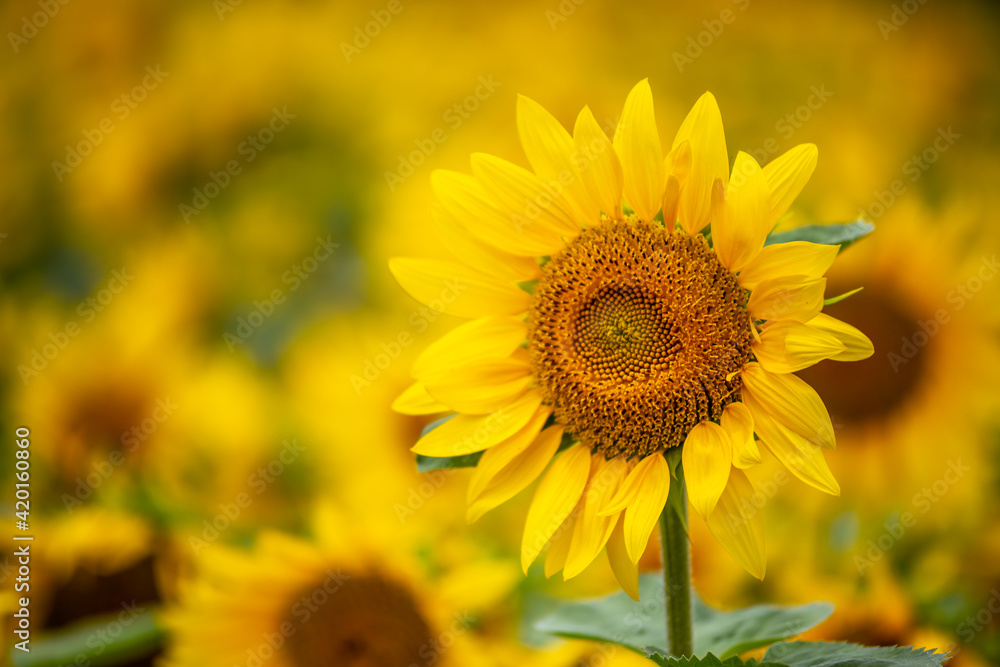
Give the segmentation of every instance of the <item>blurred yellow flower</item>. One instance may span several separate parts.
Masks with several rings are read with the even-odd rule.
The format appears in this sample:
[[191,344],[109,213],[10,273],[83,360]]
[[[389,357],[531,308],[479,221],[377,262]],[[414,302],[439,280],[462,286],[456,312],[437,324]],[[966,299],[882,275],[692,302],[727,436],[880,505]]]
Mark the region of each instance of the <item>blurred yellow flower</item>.
[[471,570],[445,572],[432,579],[413,558],[406,545],[383,538],[328,506],[318,511],[315,542],[273,532],[262,534],[249,552],[220,547],[205,551],[197,562],[197,575],[183,586],[180,601],[165,613],[165,625],[174,633],[164,664],[179,667],[186,665],[251,665],[265,662],[281,667],[376,665],[388,667],[411,664],[468,665],[492,664],[475,636],[479,610],[494,605],[511,591],[517,570],[503,563],[480,562]]
[[469,487],[469,521],[513,497],[541,475],[567,438],[574,443],[545,472],[528,515],[521,549],[524,571],[550,541],[545,573],[571,578],[584,570],[604,548],[623,589],[637,596],[637,564],[668,498],[671,474],[663,452],[681,444],[689,500],[727,550],[756,577],[763,578],[765,558],[762,516],[751,509],[755,490],[744,472],[762,460],[753,433],[799,478],[824,492],[840,493],[821,452],[834,447],[834,428],[818,394],[792,373],[825,359],[854,361],[871,355],[871,344],[859,330],[821,313],[826,273],[839,247],[803,242],[764,246],[765,238],[808,180],[816,164],[816,146],[801,145],[762,168],[750,155],[740,152],[730,173],[721,115],[712,94],[703,95],[682,124],[667,155],[662,153],[649,84],[642,80],[630,93],[612,143],[586,107],[579,115],[572,136],[536,102],[520,97],[517,120],[522,145],[535,172],[486,154],[472,155],[473,176],[439,170],[431,178],[440,201],[435,213],[442,242],[462,261],[391,259],[392,274],[413,297],[436,310],[472,319],[426,349],[413,366],[416,381],[393,406],[410,415],[454,411],[459,415],[428,433],[412,449],[420,455],[444,457],[484,451]]

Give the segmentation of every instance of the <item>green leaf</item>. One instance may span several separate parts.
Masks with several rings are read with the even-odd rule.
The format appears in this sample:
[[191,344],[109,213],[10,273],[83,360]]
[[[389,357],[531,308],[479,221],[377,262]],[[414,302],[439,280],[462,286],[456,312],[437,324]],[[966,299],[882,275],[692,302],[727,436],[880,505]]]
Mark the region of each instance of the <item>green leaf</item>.
[[647,657],[655,663],[665,667],[789,667],[782,663],[770,662],[758,663],[754,658],[744,661],[735,656],[729,658],[725,660],[721,660],[710,652],[704,658],[692,657],[677,658],[666,655],[663,650],[647,648]]
[[797,635],[819,625],[833,613],[833,604],[825,602],[815,602],[797,606],[757,605],[728,612],[716,611],[699,601],[694,605],[695,649],[697,654],[711,650],[724,657],[735,655]]
[[834,297],[824,300],[823,305],[828,306],[839,302],[863,290],[863,287],[858,287],[858,288]]
[[[416,459],[418,472],[423,473],[441,469],[469,468],[477,465],[482,455],[482,451],[453,457],[434,457],[417,454]],[[421,432],[421,438],[456,416],[458,414],[452,414],[441,418],[427,425]]]
[[[645,647],[667,646],[665,608],[661,574],[646,574],[639,577],[639,603],[622,593],[584,602],[563,602],[536,623],[538,631],[563,637],[610,641],[641,653]],[[694,596],[693,622],[695,655],[702,655],[711,652],[724,658],[794,636],[819,624],[831,614],[833,607],[828,603],[814,603],[797,606],[761,605],[728,612],[718,611],[706,605]]]
[[791,667],[937,667],[950,657],[948,655],[911,647],[868,647],[855,644],[824,642],[783,642],[770,647],[763,659],[780,661]]
[[806,241],[819,244],[840,245],[842,249],[870,233],[874,230],[874,225],[864,220],[860,220],[849,223],[808,225],[781,232],[772,232],[765,241],[765,245],[769,245],[794,241]]
[[119,664],[140,658],[153,652],[163,641],[165,633],[154,621],[153,612],[135,606],[136,615],[132,616],[121,612],[106,616],[94,617],[82,623],[38,639],[32,639],[29,653],[11,648],[11,663],[16,667],[59,667],[63,665],[85,664],[94,667]]

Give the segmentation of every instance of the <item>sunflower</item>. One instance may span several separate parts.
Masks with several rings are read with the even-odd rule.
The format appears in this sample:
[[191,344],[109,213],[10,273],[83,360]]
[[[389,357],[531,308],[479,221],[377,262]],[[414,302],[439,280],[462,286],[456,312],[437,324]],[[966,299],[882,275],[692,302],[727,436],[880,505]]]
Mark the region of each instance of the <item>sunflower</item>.
[[668,497],[672,473],[664,453],[680,446],[689,502],[729,553],[753,575],[762,579],[766,562],[762,520],[746,471],[762,460],[758,440],[799,479],[834,496],[840,490],[821,453],[835,445],[833,424],[818,394],[792,373],[822,360],[856,361],[873,353],[869,340],[856,328],[822,313],[826,273],[839,247],[803,242],[765,245],[767,236],[808,180],[817,162],[816,146],[800,144],[762,169],[748,153],[739,152],[730,173],[721,115],[713,95],[704,93],[682,123],[669,152],[664,156],[655,123],[651,88],[645,79],[631,90],[611,141],[586,107],[578,116],[572,136],[540,104],[519,96],[516,125],[532,171],[487,154],[472,155],[472,175],[438,170],[431,178],[440,202],[434,213],[442,241],[461,261],[403,258],[390,259],[391,272],[410,295],[434,309],[471,319],[428,347],[413,363],[415,382],[396,400],[395,409],[412,414],[458,413],[420,439],[412,451],[427,456],[447,457],[483,451],[468,490],[470,522],[513,496],[541,476],[523,534],[521,558],[525,572],[548,543],[545,573],[575,577],[605,549],[620,584],[635,597],[637,564]]
[[480,665],[485,652],[478,649],[479,610],[495,604],[510,592],[516,572],[501,562],[480,562],[461,570],[444,572],[433,580],[394,536],[370,530],[369,522],[354,522],[329,505],[320,508],[315,541],[276,532],[262,533],[250,551],[215,545],[198,556],[195,576],[183,584],[179,601],[165,612],[164,623],[172,637],[164,664],[177,667],[189,665],[220,666],[268,664],[278,667],[307,667],[322,665],[395,667],[399,665]]

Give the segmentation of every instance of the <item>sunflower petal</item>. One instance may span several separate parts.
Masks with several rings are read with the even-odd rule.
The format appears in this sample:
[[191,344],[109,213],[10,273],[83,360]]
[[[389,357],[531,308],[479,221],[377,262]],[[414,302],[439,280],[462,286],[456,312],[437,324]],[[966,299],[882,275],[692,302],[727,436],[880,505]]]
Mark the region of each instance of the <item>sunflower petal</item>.
[[619,518],[613,529],[607,544],[606,550],[611,568],[619,584],[627,595],[634,600],[639,601],[638,580],[638,571],[637,560],[632,560],[627,551],[625,537],[624,518]]
[[639,219],[651,222],[661,207],[665,176],[664,158],[655,121],[652,92],[647,79],[643,79],[629,92],[613,141],[614,147],[621,161],[624,179],[624,195]]
[[599,125],[588,107],[584,107],[578,116],[574,129],[574,140],[577,169],[582,181],[598,210],[613,219],[622,219],[621,202],[624,178],[621,165],[612,143]]
[[711,93],[707,92],[701,96],[680,126],[671,148],[677,148],[680,143],[686,140],[690,143],[691,158],[689,170],[685,178],[681,179],[681,190],[678,214],[682,226],[687,233],[693,235],[709,224],[712,216],[712,190],[717,179],[725,186],[729,179],[729,163],[721,114],[717,102]]
[[580,510],[578,504],[551,538],[549,548],[544,565],[544,573],[546,578],[550,578],[555,574],[563,570],[572,540],[575,522]]
[[439,203],[431,209],[433,224],[438,236],[447,250],[464,263],[502,280],[520,282],[536,279],[540,276],[540,268],[534,257],[518,256],[501,250],[478,239]]
[[[470,482],[467,518],[469,523],[476,521],[485,513],[510,499],[532,483],[544,470],[558,450],[564,429],[562,426],[553,426],[543,431],[534,438],[533,442],[529,439],[530,445],[518,452],[490,477],[477,494],[473,495],[475,479]],[[515,443],[511,446],[506,442],[485,451],[477,469],[485,463],[487,467],[492,468],[494,463],[486,457],[507,458],[510,452],[500,449],[508,446],[512,449],[519,447],[521,443]],[[545,418],[540,421],[544,424]]]
[[691,506],[703,517],[709,516],[726,486],[733,458],[732,447],[728,434],[717,424],[707,421],[702,421],[689,432],[682,449],[682,463]]
[[839,251],[839,246],[813,243],[802,241],[793,241],[786,243],[779,243],[763,247],[742,269],[738,278],[740,285],[746,289],[753,290],[763,281],[795,275],[816,278],[823,276],[833,263]]
[[670,473],[668,464],[662,454],[657,453],[644,458],[633,472],[638,471],[640,478],[638,482],[639,493],[625,511],[624,524],[625,543],[627,554],[633,565],[638,563],[645,549],[651,534],[667,501],[670,485]]
[[817,164],[818,150],[814,144],[800,144],[777,158],[764,167],[764,174],[767,180],[770,192],[770,206],[769,221],[772,227],[784,215],[810,178]]
[[743,471],[733,468],[725,489],[715,509],[707,518],[707,524],[712,533],[734,559],[756,578],[763,579],[766,567],[766,553],[762,514],[754,502],[755,489]]
[[459,415],[439,426],[422,437],[411,450],[424,456],[449,457],[462,455],[484,450],[505,440],[525,426],[540,409],[549,409],[541,406],[542,397],[537,391],[531,390],[508,406],[487,415]]
[[389,269],[405,291],[418,301],[441,313],[470,318],[492,315],[511,315],[526,312],[530,306],[531,296],[512,282],[500,281],[465,265],[450,261],[419,258],[393,258],[389,260]]
[[501,209],[500,205],[488,194],[480,182],[473,176],[452,171],[438,170],[431,174],[431,185],[443,208],[463,224],[473,236],[504,251],[520,256],[541,256],[553,254],[564,245],[563,232],[557,228],[550,228],[543,224],[525,224],[523,217]]
[[754,427],[753,418],[748,408],[740,402],[733,402],[725,407],[720,419],[720,425],[728,434],[732,444],[733,457],[732,462],[737,468],[745,469],[761,462],[761,457],[759,449],[754,438]]
[[744,400],[754,416],[756,432],[767,449],[789,470],[807,484],[832,495],[840,495],[840,489],[824,458],[821,448],[792,431],[776,420],[765,410],[760,407],[753,398],[744,394]]
[[755,320],[780,320],[784,319],[805,322],[815,317],[820,311],[823,305],[823,297],[826,285],[825,278],[812,279],[801,276],[790,276],[782,278],[765,280],[751,293],[748,305],[751,314]]
[[760,251],[771,228],[767,218],[769,203],[766,181],[759,166],[751,155],[739,151],[734,164],[732,176],[721,209],[711,222],[713,245],[720,260],[730,271],[738,272]]
[[821,313],[806,323],[809,327],[836,337],[844,346],[845,350],[829,358],[838,361],[856,361],[865,359],[873,355],[874,350],[872,342],[866,335],[856,328],[842,321],[828,315]]
[[591,204],[592,200],[579,176],[574,162],[575,142],[560,122],[539,104],[520,94],[517,103],[517,127],[522,146],[530,164],[541,181],[557,191],[566,203],[566,207],[579,227],[599,220],[599,213]]
[[392,405],[392,409],[396,412],[408,415],[422,415],[438,413],[447,411],[448,407],[435,399],[428,393],[425,384],[417,381],[396,398]]
[[549,540],[565,521],[576,506],[587,484],[591,465],[589,449],[581,444],[576,444],[557,457],[543,477],[538,487],[528,512],[522,541],[521,556],[522,569],[525,573]]
[[524,392],[533,381],[532,367],[527,351],[518,349],[512,357],[496,363],[457,369],[426,380],[427,391],[436,399],[453,410],[465,414],[486,414],[511,403]]
[[577,518],[568,556],[563,573],[566,580],[576,576],[592,563],[604,547],[620,514],[602,515],[601,511],[617,491],[624,478],[626,470],[626,464],[619,456],[607,461],[602,453],[597,453],[592,458],[591,476],[582,500],[582,510]]
[[540,410],[531,418],[525,426],[509,438],[485,451],[475,468],[469,481],[467,497],[470,503],[483,493],[497,475],[520,454],[531,447],[539,436],[551,412],[550,408]]
[[490,196],[507,212],[521,222],[523,228],[528,225],[542,224],[546,229],[554,229],[567,236],[573,237],[580,232],[580,223],[574,219],[572,212],[562,207],[562,196],[533,173],[503,159],[483,153],[476,153],[471,156],[471,165],[473,173]]
[[440,375],[449,371],[475,365],[500,361],[510,356],[527,338],[527,327],[523,319],[512,317],[486,317],[465,323],[453,329],[425,349],[416,359],[412,368],[413,375],[418,378]]
[[752,347],[754,355],[764,370],[774,373],[792,373],[839,354],[847,348],[833,335],[801,323],[786,320],[766,324]]
[[835,434],[829,414],[818,393],[803,380],[792,374],[777,374],[766,371],[757,363],[747,363],[740,374],[743,384],[743,395],[752,397],[755,403],[773,418],[807,440],[823,448],[831,449],[835,448]]

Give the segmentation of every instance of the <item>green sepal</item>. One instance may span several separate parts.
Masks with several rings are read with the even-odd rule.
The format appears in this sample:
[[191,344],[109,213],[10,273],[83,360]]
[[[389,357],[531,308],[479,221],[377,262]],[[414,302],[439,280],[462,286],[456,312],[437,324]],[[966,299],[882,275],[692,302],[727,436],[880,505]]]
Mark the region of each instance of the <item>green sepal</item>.
[[842,249],[870,233],[874,230],[874,225],[864,220],[859,220],[849,223],[808,225],[781,232],[772,232],[765,241],[765,245],[769,245],[797,241],[805,241],[813,243],[831,245],[840,245]]
[[[483,451],[451,457],[435,457],[416,454],[416,460],[418,472],[423,473],[443,469],[471,468],[477,466]],[[457,414],[451,414],[434,421],[427,425],[422,431],[420,437],[422,438],[438,427],[457,416]]]
[[871,647],[839,642],[781,642],[770,647],[764,656],[764,660],[779,661],[791,667],[937,667],[950,658],[949,654],[910,647]]
[[682,448],[678,446],[668,449],[665,456],[671,475],[676,481],[672,481],[668,494],[667,504],[672,508],[680,519],[685,531],[689,533],[688,518],[685,509],[685,490],[686,486],[682,483],[684,478],[683,467],[681,463]]
[[863,290],[863,287],[859,287],[855,289],[837,296],[825,299],[823,303],[824,307],[837,303]]
[[[562,637],[611,642],[644,654],[644,647],[667,646],[665,609],[662,574],[642,574],[639,579],[639,602],[634,601],[622,592],[602,598],[581,602],[562,602],[535,623],[535,628],[541,632]],[[710,652],[725,658],[795,636],[821,623],[833,612],[833,606],[828,603],[813,603],[795,606],[760,605],[728,612],[716,610],[706,605],[695,595],[693,599],[693,629],[695,655],[704,655]]]

